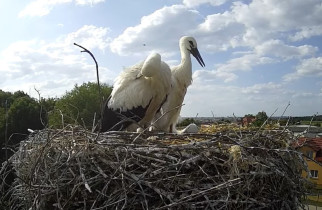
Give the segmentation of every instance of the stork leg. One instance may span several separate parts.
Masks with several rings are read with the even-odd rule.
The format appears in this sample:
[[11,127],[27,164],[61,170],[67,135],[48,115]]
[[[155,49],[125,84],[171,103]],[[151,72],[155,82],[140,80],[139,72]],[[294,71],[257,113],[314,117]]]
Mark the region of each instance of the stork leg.
[[145,115],[142,120],[140,120],[138,124],[142,127],[141,128],[145,129],[145,128],[149,127],[152,120],[155,115],[155,114],[159,108],[159,106],[158,99],[157,101],[154,97],[150,102],[150,103],[146,111]]
[[170,133],[173,133],[173,124],[171,124],[169,130]]

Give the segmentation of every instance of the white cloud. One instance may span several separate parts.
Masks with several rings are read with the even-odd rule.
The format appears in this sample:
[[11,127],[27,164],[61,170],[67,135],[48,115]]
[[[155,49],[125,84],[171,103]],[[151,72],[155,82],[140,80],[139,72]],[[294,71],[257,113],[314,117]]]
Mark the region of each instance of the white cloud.
[[[313,110],[321,110],[321,93],[307,92],[288,87],[291,83],[278,82],[279,75],[272,76],[276,82],[269,81],[259,84],[254,83],[246,87],[233,86],[221,83],[220,79],[228,82],[236,80],[243,71],[250,71],[258,66],[274,63],[280,63],[288,67],[290,65],[284,63],[292,58],[292,62],[300,61],[299,65],[295,68],[295,72],[284,76],[284,81],[291,81],[304,77],[322,77],[322,57],[313,57],[319,54],[319,48],[311,45],[294,43],[294,41],[302,41],[311,37],[322,35],[321,25],[322,21],[322,5],[320,0],[310,0],[306,1],[298,0],[291,1],[268,0],[235,1],[229,10],[215,14],[210,14],[196,27],[196,33],[199,37],[198,42],[210,52],[227,51],[217,56],[227,57],[232,52],[235,57],[216,65],[213,70],[199,70],[194,72],[192,85],[188,90],[185,100],[186,105],[182,108],[183,116],[193,116],[197,113],[201,116],[210,116],[212,111],[218,116],[226,116],[235,113],[256,113],[264,109],[269,115],[278,107],[282,113],[284,107],[291,101],[290,111],[299,115],[310,115]],[[301,100],[304,95],[306,100]],[[276,70],[276,74],[281,73]]]
[[272,63],[274,62],[274,60],[268,57],[262,57],[256,54],[247,54],[240,57],[231,59],[227,63],[223,64],[219,64],[217,67],[217,71],[224,72],[243,71],[251,71],[254,66]]
[[191,7],[196,7],[202,4],[204,4],[208,3],[213,6],[218,6],[223,4],[228,0],[183,0],[183,2],[186,6]]
[[68,3],[72,2],[72,0],[35,0],[30,3],[20,12],[18,16],[20,17],[29,16],[44,16],[50,13],[50,12],[53,8],[56,5]]
[[270,58],[266,57],[262,57],[256,54],[246,54],[240,57],[231,59],[226,62],[227,63],[222,64],[218,64],[216,65],[214,70],[198,70],[194,72],[193,76],[193,80],[196,81],[196,80],[201,81],[209,81],[222,80],[227,83],[227,82],[231,82],[237,79],[238,78],[237,74],[232,72],[245,71],[250,71],[252,70],[254,66],[262,65],[272,63],[274,62],[274,60]]
[[188,89],[182,109],[181,116],[196,116],[197,112],[199,116],[211,116],[213,111],[215,116],[219,117],[226,116],[232,116],[233,112],[237,116],[243,116],[246,114],[256,114],[260,111],[264,110],[269,116],[277,109],[278,109],[274,116],[279,116],[283,114],[284,109],[290,101],[291,105],[285,114],[294,116],[295,112],[296,116],[307,115],[311,115],[321,110],[322,99],[321,95],[308,92],[298,91],[289,91],[285,85],[271,82],[255,84],[243,87],[228,85],[221,85],[217,83],[206,83],[203,81],[194,81]]
[[255,50],[257,54],[262,55],[270,56],[269,55],[278,57],[286,60],[294,58],[301,58],[307,56],[311,56],[315,54],[318,50],[318,49],[319,48],[308,45],[304,45],[296,47],[297,46],[292,46],[284,44],[281,40],[269,40],[260,45],[255,46]]
[[293,34],[289,37],[291,41],[298,41],[309,38],[314,36],[318,36],[322,35],[322,27],[321,25],[318,25],[314,26],[304,26],[297,32],[293,35]]
[[200,43],[208,50],[213,52],[225,50],[239,46],[242,40],[242,36],[245,32],[245,28],[244,25],[237,22],[233,14],[229,12],[225,12],[221,14],[220,13],[209,15],[206,18],[204,22],[199,25],[195,32],[197,34],[201,37]]
[[[198,70],[193,72],[193,85],[189,87],[183,110],[183,116],[199,113],[210,116],[212,110],[218,116],[230,115],[234,112],[238,114],[253,113],[263,110],[269,112],[275,110],[276,106],[284,108],[290,99],[292,104],[301,104],[296,107],[298,113],[303,112],[303,107],[310,107],[309,100],[313,101],[311,110],[321,109],[321,99],[313,99],[322,95],[321,84],[314,85],[315,89],[310,92],[308,87],[303,88],[306,92],[302,92],[294,89],[300,88],[301,81],[294,81],[306,77],[321,78],[322,64],[319,50],[316,43],[320,38],[310,40],[310,44],[305,44],[306,39],[322,35],[322,7],[321,0],[294,0],[290,1],[270,0],[255,0],[239,1],[217,0],[183,0],[181,5],[166,6],[144,16],[139,23],[127,28],[120,34],[116,34],[112,41],[108,36],[109,29],[103,27],[85,26],[74,32],[59,37],[51,41],[33,40],[16,42],[0,53],[0,72],[1,76],[0,85],[10,91],[20,89],[27,92],[35,86],[46,96],[58,95],[72,88],[75,83],[81,83],[85,80],[95,80],[94,66],[90,57],[80,52],[80,48],[73,46],[74,41],[95,52],[110,49],[116,54],[110,55],[115,59],[110,64],[111,68],[120,69],[122,65],[130,65],[142,58],[152,51],[158,51],[169,64],[176,64],[179,58],[178,41],[182,35],[191,35],[197,39],[199,49],[209,70]],[[19,17],[48,15],[54,9],[59,9],[66,5],[72,6],[95,5],[106,0],[30,0],[24,9],[20,12]],[[118,72],[111,72],[106,68],[100,67],[102,81],[110,81]],[[245,77],[245,71],[252,71],[266,67],[261,70],[268,70],[267,66],[273,63],[282,65],[271,65],[272,74],[265,72],[247,73],[247,81],[235,81]],[[151,10],[151,5],[139,7],[141,15],[147,9]],[[281,78],[283,73],[294,68],[292,73]],[[122,20],[115,32],[126,23]],[[61,29],[67,30],[65,23],[60,25]],[[130,55],[125,58],[118,57],[118,55]],[[246,86],[236,86],[245,83],[250,85]],[[300,100],[303,96],[307,100]],[[262,81],[261,85],[256,83]]]
[[84,26],[75,32],[69,33],[65,39],[65,43],[70,43],[77,42],[77,44],[80,44],[90,49],[97,48],[101,50],[107,49],[109,42],[112,40],[108,37],[107,36],[108,31],[109,33],[109,29],[104,27],[98,27],[91,25],[84,25]]
[[296,67],[295,72],[293,73],[288,74],[283,77],[284,81],[291,81],[299,79],[303,77],[322,77],[322,57],[312,57],[314,58],[310,58],[302,60],[300,64]]
[[213,82],[216,80],[222,80],[225,82],[230,82],[235,80],[239,77],[235,74],[230,72],[222,72],[214,70],[198,70],[193,73],[193,81]]
[[[22,41],[14,43],[4,50],[0,52],[0,63],[1,67],[0,72],[3,77],[2,85],[6,91],[11,91],[22,90],[28,93],[34,86],[44,94],[44,97],[51,96],[58,96],[71,89],[75,83],[80,83],[91,81],[95,81],[95,65],[88,55],[84,55],[80,53],[81,49],[73,45],[75,41],[92,51],[96,49],[103,50],[107,47],[108,43],[107,33],[109,29],[92,26],[84,26],[75,32],[62,36],[51,42],[36,40],[26,41]],[[100,69],[102,75],[112,75],[106,68],[102,67]]]
[[[58,5],[69,3],[71,3],[74,1],[72,0],[35,0],[30,3],[19,13],[18,17],[33,16],[43,16],[48,15],[53,8]],[[74,0],[75,4],[80,5],[91,5],[95,4],[106,1],[104,0]]]
[[[198,42],[207,50],[211,52],[225,51],[231,48],[246,47],[252,49],[265,43],[268,48],[268,44],[278,46],[282,51],[280,52],[276,51],[273,56],[281,57],[282,59],[299,58],[316,50],[312,47],[308,45],[299,46],[295,46],[284,44],[282,40],[288,37],[292,41],[296,41],[313,36],[322,35],[321,23],[322,19],[322,6],[319,0],[307,0],[309,1],[296,0],[289,2],[274,0],[269,0],[265,1],[259,0],[254,0],[249,3],[244,3],[243,1],[233,2],[230,10],[227,10],[222,13],[210,14],[198,26],[194,31],[198,38]],[[188,0],[183,2],[190,6],[195,6],[206,3],[210,3],[210,1],[200,1]],[[285,53],[291,53],[287,56]]]
[[310,92],[299,92],[301,93],[296,93],[292,95],[292,98],[303,98],[301,99],[305,98],[308,99],[306,98],[311,98],[315,96],[316,95]]
[[97,4],[103,2],[105,2],[105,0],[75,0],[76,2],[76,4],[81,5],[92,5]]
[[[112,41],[111,46],[112,51],[120,55],[140,54],[154,50],[158,50],[164,57],[164,53],[173,54],[172,49],[177,49],[179,38],[184,35],[188,35],[192,33],[192,30],[198,25],[197,19],[201,18],[197,11],[189,9],[182,5],[173,5],[168,7],[164,7],[156,11],[149,15],[142,17],[139,25],[127,28],[124,32]],[[165,51],[166,48],[169,51]]]
[[249,45],[254,46],[260,43],[264,40],[274,37],[278,37],[284,33],[292,33],[304,30],[310,27],[314,27],[319,26],[322,21],[322,6],[320,0],[309,0],[305,1],[299,0],[288,1],[272,0],[263,1],[261,0],[253,0],[249,5],[241,2],[233,3],[232,12],[238,22],[244,24],[247,28],[247,32],[245,33],[243,38],[245,43]]
[[246,87],[242,89],[242,93],[249,94],[265,94],[263,95],[270,94],[275,94],[279,93],[282,87],[282,85],[280,84],[278,84],[271,82],[263,84],[256,84],[252,86]]
[[[202,81],[194,81],[192,85],[189,88],[184,102],[185,106],[182,107],[182,116],[195,116],[197,113],[201,116],[211,116],[211,112],[213,112],[215,116],[232,116],[233,112],[237,116],[243,116],[248,113],[255,114],[262,110],[266,111],[268,115],[272,114],[276,108],[280,108],[276,115],[282,114],[283,109],[290,99],[284,86],[274,83],[257,84],[247,87],[242,87],[227,85],[221,85],[214,83],[205,83]],[[294,99],[294,104],[298,101]]]
[[[191,7],[207,3],[214,5],[223,3],[224,1],[215,1],[207,0],[201,1],[189,0],[185,0],[183,5],[174,5],[162,8],[149,15],[142,18],[141,23],[133,27],[129,27],[120,35],[111,42],[111,48],[112,52],[122,55],[129,55],[146,54],[152,51],[157,51],[168,58],[178,54],[177,45],[177,40],[183,35],[191,35],[196,36],[199,48],[210,53],[221,51],[226,51],[232,48],[235,49],[242,48],[241,51],[252,52],[256,58],[255,65],[268,63],[292,59],[301,59],[313,55],[317,52],[318,48],[308,45],[294,46],[290,44],[285,44],[285,38],[293,36],[306,28],[310,28],[315,27],[322,22],[322,16],[318,14],[322,7],[319,0],[309,0],[305,2],[299,0],[295,0],[290,3],[277,0],[268,0],[266,1],[254,0],[247,4],[242,1],[237,2],[233,2],[231,8],[221,13],[211,14],[207,15],[205,19],[202,19],[198,11],[188,9]],[[252,64],[246,64],[251,56],[247,55],[249,59],[245,57],[234,59],[224,64],[222,68],[249,70]],[[227,78],[232,78],[236,75],[226,75]],[[213,74],[218,77],[218,73]],[[242,64],[241,68],[238,63]]]

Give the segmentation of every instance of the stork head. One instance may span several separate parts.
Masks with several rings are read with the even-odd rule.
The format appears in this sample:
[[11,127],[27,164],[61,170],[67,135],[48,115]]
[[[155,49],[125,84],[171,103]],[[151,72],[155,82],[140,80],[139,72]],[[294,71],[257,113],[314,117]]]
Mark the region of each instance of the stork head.
[[189,51],[196,59],[202,67],[205,67],[205,64],[199,52],[197,47],[197,43],[195,39],[192,37],[187,36],[183,36],[180,40],[180,47],[181,49],[185,49]]

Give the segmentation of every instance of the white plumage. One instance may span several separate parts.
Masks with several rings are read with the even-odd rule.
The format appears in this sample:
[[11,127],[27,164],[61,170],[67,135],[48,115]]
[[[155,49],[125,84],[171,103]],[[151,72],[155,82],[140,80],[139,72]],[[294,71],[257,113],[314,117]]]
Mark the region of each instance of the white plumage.
[[180,39],[179,44],[181,55],[181,63],[177,66],[173,67],[171,70],[172,77],[171,78],[171,90],[166,102],[162,106],[161,110],[158,112],[153,120],[154,130],[159,130],[167,132],[176,132],[176,125],[181,109],[182,104],[188,87],[192,81],[192,71],[191,54],[195,57],[201,66],[204,67],[205,65],[201,56],[198,50],[196,40],[192,37],[185,36]]
[[112,93],[103,108],[100,131],[121,130],[135,131],[139,128],[147,128],[150,124],[157,111],[160,109],[170,91],[171,81],[171,71],[168,65],[161,60],[161,56],[157,53],[152,53],[142,62],[126,69],[116,78]]

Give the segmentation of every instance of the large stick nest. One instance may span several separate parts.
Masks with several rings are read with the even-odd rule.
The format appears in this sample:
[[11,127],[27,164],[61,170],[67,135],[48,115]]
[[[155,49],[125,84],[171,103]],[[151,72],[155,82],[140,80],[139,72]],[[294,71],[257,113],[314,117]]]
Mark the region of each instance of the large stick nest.
[[[44,129],[31,134],[25,141],[21,142],[18,151],[3,166],[0,172],[3,181],[9,170],[13,170],[17,178],[8,190],[4,191],[0,200],[12,209],[156,209],[295,209],[304,208],[301,201],[306,192],[305,181],[301,176],[300,171],[307,168],[301,154],[288,146],[293,139],[286,131],[268,132],[249,131],[237,132],[228,131],[214,134],[186,134],[182,135],[168,134],[142,134],[122,132],[93,133],[79,127],[71,126],[61,130]],[[2,191],[6,188],[2,182]]]

